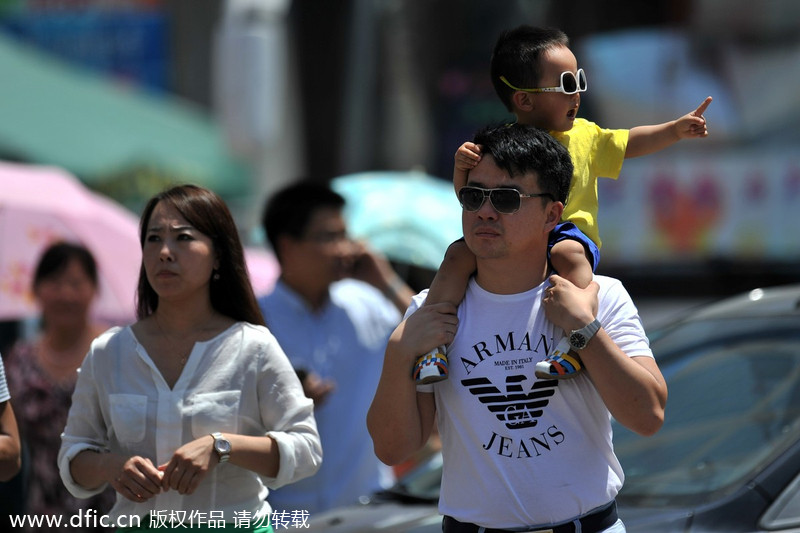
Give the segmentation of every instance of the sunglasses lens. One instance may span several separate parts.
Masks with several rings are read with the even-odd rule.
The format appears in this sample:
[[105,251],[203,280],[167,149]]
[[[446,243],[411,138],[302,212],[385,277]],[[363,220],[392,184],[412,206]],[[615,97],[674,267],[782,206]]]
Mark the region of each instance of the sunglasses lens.
[[[488,191],[491,204],[496,211],[503,214],[510,214],[515,213],[520,208],[521,198],[517,191],[513,189],[501,189],[492,189]],[[460,189],[458,195],[461,204],[465,210],[473,212],[478,210],[483,206],[486,190],[474,187],[467,186]]]
[[516,212],[520,206],[520,196],[518,192],[512,189],[493,189],[490,198],[494,207],[499,213],[508,214]]
[[460,202],[467,211],[477,211],[482,206],[484,198],[483,190],[470,187],[463,187],[458,193]]
[[562,73],[561,77],[561,81],[562,87],[565,93],[570,94],[574,94],[577,90],[577,81],[573,73],[567,71]]
[[580,91],[585,91],[587,87],[587,81],[583,69],[578,69],[577,76],[571,72],[567,71],[563,72],[561,76],[561,87],[566,94],[573,94]]

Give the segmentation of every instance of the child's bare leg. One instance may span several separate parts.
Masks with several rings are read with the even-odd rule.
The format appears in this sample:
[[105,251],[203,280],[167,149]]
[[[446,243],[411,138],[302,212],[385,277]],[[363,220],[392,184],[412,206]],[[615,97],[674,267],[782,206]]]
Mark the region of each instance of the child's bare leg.
[[[457,306],[464,297],[469,279],[476,269],[476,259],[463,240],[459,240],[449,246],[442,263],[433,280],[424,304],[431,304],[443,302],[449,302]],[[418,383],[431,383],[447,379],[448,365],[444,347],[440,346],[419,357],[414,367],[413,376]]]
[[[553,267],[556,272],[580,288],[586,288],[591,282],[593,278],[593,272],[592,265],[586,254],[583,244],[576,240],[566,239],[553,245],[550,252],[550,260]],[[570,345],[565,334],[543,361],[537,363],[535,370],[536,376],[545,379],[558,379],[574,377],[582,371],[582,362],[576,353],[570,351]]]
[[567,239],[554,244],[551,249],[550,256],[551,262],[555,271],[561,276],[567,279],[580,288],[586,288],[591,282],[593,278],[592,266],[587,257],[583,244],[575,240]]
[[431,283],[425,303],[436,303],[447,302],[458,305],[464,297],[469,280],[476,268],[476,261],[474,256],[462,239],[451,244],[448,248],[440,267]]

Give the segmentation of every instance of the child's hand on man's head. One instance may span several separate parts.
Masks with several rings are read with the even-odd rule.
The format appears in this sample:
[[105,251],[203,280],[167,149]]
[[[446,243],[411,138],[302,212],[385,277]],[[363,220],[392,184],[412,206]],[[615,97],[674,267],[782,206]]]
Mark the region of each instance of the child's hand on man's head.
[[455,155],[455,166],[457,170],[466,172],[473,169],[481,160],[480,150],[480,146],[471,142],[464,142],[458,149]]
[[455,162],[453,176],[453,183],[456,195],[461,188],[467,184],[468,174],[479,162],[481,158],[480,151],[480,146],[471,142],[464,142],[458,149],[454,157]]

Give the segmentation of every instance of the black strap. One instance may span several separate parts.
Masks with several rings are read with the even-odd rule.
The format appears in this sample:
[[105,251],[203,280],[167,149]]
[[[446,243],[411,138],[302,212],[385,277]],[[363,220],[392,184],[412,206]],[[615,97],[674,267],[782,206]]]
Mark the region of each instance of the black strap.
[[[584,516],[579,519],[582,533],[597,533],[609,528],[616,523],[618,519],[616,502],[612,501],[610,504],[595,512]],[[461,522],[449,516],[445,516],[443,520],[443,533],[477,533],[479,530],[479,526],[475,524]],[[575,528],[574,523],[571,522],[557,526],[542,527],[543,530],[551,529],[555,533],[575,533]],[[486,528],[484,533],[515,533],[510,530],[494,529]]]

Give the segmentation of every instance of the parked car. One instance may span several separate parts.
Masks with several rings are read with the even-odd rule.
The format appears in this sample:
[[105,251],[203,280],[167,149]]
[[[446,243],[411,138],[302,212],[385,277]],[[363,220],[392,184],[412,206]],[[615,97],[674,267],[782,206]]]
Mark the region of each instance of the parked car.
[[[615,424],[615,449],[626,473],[625,485],[618,497],[619,511],[630,533],[663,533],[800,531],[800,284],[753,291],[700,308],[648,335],[670,390],[664,426],[654,437],[643,438]],[[365,503],[312,516],[310,529],[332,532],[441,532],[441,520],[437,508],[442,456],[436,455],[402,478],[392,489],[376,494]]]

